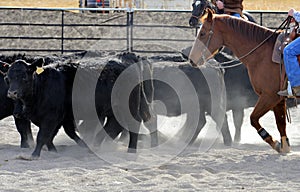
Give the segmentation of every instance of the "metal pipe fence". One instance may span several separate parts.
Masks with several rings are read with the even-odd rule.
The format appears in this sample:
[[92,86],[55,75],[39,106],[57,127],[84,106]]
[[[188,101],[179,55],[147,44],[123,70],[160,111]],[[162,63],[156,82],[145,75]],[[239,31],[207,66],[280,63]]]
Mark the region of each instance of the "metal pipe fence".
[[[121,44],[121,42],[126,42],[124,47],[124,43],[118,48],[112,46],[112,51],[123,51],[151,53],[168,53],[177,52],[176,47],[173,50],[163,49],[161,45],[157,50],[148,48],[156,47],[151,45],[157,44],[164,45],[169,45],[169,47],[174,47],[179,44],[192,44],[195,34],[197,34],[197,29],[188,26],[188,16],[185,22],[179,25],[177,24],[153,23],[149,24],[136,21],[138,17],[133,13],[183,13],[189,15],[191,11],[185,10],[170,10],[148,9],[135,9],[113,8],[44,8],[0,7],[0,13],[5,10],[10,12],[18,10],[23,12],[30,11],[37,11],[41,13],[49,12],[56,15],[56,22],[45,21],[45,22],[34,21],[14,20],[8,21],[2,20],[0,23],[0,30],[11,31],[10,28],[25,28],[25,31],[29,32],[35,28],[43,32],[57,31],[54,35],[50,33],[41,35],[38,33],[28,34],[30,33],[16,34],[0,34],[0,51],[3,52],[25,53],[30,52],[41,52],[46,53],[53,52],[62,54],[72,52],[80,52],[86,50],[84,46],[77,46],[82,42],[87,42],[104,41],[117,44]],[[66,22],[67,14],[71,11],[75,11],[79,13],[81,17],[85,17],[85,12],[101,12],[105,11],[114,12],[121,12],[118,16],[126,18],[120,23],[99,22],[89,23],[74,23],[71,18]],[[279,23],[274,22],[270,17],[278,17],[284,20],[286,16],[286,12],[268,11],[247,11],[252,14],[258,23],[269,28],[276,28]],[[89,29],[100,28],[102,32],[106,29],[111,29],[112,36],[104,36],[100,33],[95,35],[91,35],[91,31],[84,30]],[[40,42],[46,46],[40,45],[36,47],[31,43],[22,47],[21,41]],[[156,37],[152,37],[145,35],[139,35],[143,29],[145,34],[152,30]],[[181,31],[191,34],[188,38],[182,37],[178,37]],[[79,36],[72,34],[67,34],[70,28],[78,31]],[[149,47],[144,48],[137,45],[141,42],[148,42]],[[165,34],[176,30],[180,30],[172,35]],[[114,34],[119,31],[124,31],[124,33]],[[99,17],[104,14],[95,14]],[[158,32],[153,30],[163,29]],[[50,46],[47,42],[51,41]],[[19,41],[20,45],[17,45]]]

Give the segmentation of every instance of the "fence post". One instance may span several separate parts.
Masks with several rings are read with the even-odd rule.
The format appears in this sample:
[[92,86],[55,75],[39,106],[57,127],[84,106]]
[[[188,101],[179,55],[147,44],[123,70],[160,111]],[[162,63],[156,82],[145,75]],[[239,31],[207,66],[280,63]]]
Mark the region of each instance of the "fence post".
[[133,10],[131,10],[130,15],[130,41],[131,39],[130,46],[130,52],[134,51],[133,50]]
[[64,10],[62,10],[61,26],[61,54],[64,54]]
[[130,43],[129,37],[129,33],[130,19],[130,15],[128,9],[127,11],[127,25],[126,29],[127,31],[126,35],[127,39],[127,51],[129,51],[130,47],[129,43]]
[[133,42],[133,12],[131,8],[127,8],[127,51],[132,52]]

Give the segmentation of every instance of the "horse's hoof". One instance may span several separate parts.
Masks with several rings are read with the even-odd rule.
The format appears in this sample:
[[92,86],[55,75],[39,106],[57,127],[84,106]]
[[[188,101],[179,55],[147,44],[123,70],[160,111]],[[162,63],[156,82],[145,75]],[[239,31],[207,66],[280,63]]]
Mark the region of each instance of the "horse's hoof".
[[289,142],[289,139],[285,136],[284,135],[281,139],[281,148],[280,153],[289,153],[291,150]]
[[276,140],[275,139],[273,146],[272,144],[272,148],[278,152],[279,153],[281,153],[281,143]]

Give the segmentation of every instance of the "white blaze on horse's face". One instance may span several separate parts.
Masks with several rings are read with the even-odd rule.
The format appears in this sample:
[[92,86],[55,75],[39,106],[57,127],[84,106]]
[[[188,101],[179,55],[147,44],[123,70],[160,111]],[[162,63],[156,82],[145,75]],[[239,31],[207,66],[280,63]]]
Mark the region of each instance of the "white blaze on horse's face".
[[209,59],[212,54],[210,52],[207,48],[205,44],[197,38],[196,39],[193,44],[191,51],[190,50],[189,58],[192,63],[193,64],[198,65],[202,65]]
[[201,4],[201,1],[200,0],[196,0],[195,2],[195,6],[197,6]]
[[199,65],[203,65],[206,60],[212,55],[210,51],[207,49],[208,45],[211,34],[209,32],[210,30],[205,26],[201,25],[201,27],[198,33],[197,37],[194,42],[190,53],[189,58],[192,62],[194,64]]

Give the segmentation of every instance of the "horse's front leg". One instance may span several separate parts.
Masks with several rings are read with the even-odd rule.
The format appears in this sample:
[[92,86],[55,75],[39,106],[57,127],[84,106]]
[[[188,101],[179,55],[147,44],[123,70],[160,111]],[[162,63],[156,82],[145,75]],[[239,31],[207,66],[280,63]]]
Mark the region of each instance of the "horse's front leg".
[[284,99],[276,105],[273,109],[275,116],[277,127],[281,137],[281,147],[280,152],[282,153],[286,153],[290,152],[291,149],[290,148],[289,139],[287,138],[286,131],[286,103]]
[[251,125],[256,128],[257,131],[264,141],[268,143],[273,149],[280,153],[281,151],[280,141],[279,143],[278,141],[273,139],[271,135],[262,127],[261,126],[258,120],[270,110],[274,108],[278,103],[278,98],[274,97],[274,98],[267,96],[263,96],[261,95],[258,100],[253,111],[250,116]]

